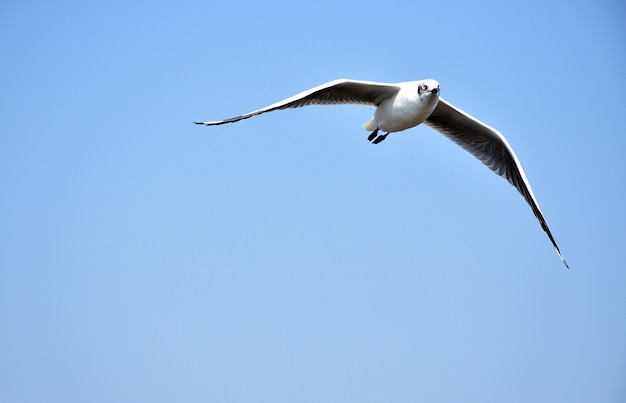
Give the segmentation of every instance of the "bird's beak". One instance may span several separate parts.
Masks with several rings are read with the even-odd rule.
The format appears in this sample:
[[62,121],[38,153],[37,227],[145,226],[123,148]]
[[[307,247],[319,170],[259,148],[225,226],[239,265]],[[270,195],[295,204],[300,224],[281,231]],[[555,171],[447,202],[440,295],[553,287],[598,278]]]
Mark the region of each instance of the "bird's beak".
[[436,94],[439,92],[440,88],[438,87],[434,88],[431,91],[431,93]]

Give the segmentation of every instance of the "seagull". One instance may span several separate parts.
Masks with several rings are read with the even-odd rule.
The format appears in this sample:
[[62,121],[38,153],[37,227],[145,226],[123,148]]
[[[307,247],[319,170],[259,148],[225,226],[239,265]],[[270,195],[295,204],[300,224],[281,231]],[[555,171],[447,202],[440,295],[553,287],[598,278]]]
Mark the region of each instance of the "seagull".
[[371,132],[367,139],[374,144],[378,144],[387,138],[390,133],[399,132],[416,126],[422,123],[438,131],[477,158],[496,174],[504,178],[519,191],[529,205],[565,266],[569,267],[552,234],[540,209],[529,182],[516,155],[506,139],[500,132],[452,105],[440,97],[440,84],[432,79],[395,83],[387,83],[357,80],[339,79],[315,87],[288,98],[265,107],[230,119],[194,123],[201,125],[212,126],[236,122],[271,111],[314,105],[345,104],[360,104],[375,107],[374,116],[362,126]]

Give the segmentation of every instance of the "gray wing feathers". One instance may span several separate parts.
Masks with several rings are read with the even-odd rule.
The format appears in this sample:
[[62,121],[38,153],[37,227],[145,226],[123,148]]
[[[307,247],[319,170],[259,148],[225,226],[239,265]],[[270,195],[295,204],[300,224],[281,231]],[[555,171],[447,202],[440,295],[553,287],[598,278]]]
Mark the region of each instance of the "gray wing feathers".
[[345,80],[335,80],[303,92],[286,99],[252,112],[236,117],[219,121],[199,122],[193,123],[208,125],[218,125],[235,122],[255,116],[264,113],[276,110],[301,107],[311,105],[350,104],[362,104],[376,107],[385,99],[393,96],[399,91],[399,87],[394,85],[367,81]]
[[477,158],[494,172],[508,180],[520,193],[528,203],[543,229],[546,233],[564,264],[568,266],[550,231],[520,163],[509,144],[501,133],[458,109],[440,98],[437,106],[431,116],[426,120],[425,124],[440,132]]
[[523,192],[523,173],[515,155],[505,139],[498,131],[457,109],[440,98],[439,102],[433,113],[424,123],[440,132],[477,158],[493,171],[506,179],[521,192]]

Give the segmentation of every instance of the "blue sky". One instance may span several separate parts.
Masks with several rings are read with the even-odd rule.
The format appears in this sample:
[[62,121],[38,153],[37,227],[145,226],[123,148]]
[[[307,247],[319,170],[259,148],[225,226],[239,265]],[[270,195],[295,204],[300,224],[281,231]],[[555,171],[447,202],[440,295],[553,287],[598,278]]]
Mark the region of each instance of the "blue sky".
[[[626,143],[625,6],[619,1],[542,1],[514,2],[317,1],[313,2],[69,2],[5,1],[0,8],[0,105],[0,221],[0,401],[13,402],[454,402],[622,402],[626,400]],[[565,269],[522,197],[511,186],[449,140],[426,127],[412,128],[374,147],[361,127],[373,110],[362,106],[313,107],[272,113],[227,126],[204,128],[190,122],[233,117],[338,77],[391,82],[433,78],[441,83],[442,97],[501,131],[517,152],[552,231],[572,269]]]

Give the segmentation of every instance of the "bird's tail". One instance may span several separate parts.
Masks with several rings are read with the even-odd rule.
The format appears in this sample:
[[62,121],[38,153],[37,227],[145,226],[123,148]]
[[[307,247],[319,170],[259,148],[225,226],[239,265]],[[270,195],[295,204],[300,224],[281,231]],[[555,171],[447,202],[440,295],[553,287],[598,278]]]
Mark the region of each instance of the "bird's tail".
[[377,124],[373,116],[371,119],[364,124],[363,123],[363,127],[365,130],[372,131],[377,129]]

